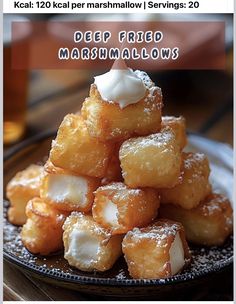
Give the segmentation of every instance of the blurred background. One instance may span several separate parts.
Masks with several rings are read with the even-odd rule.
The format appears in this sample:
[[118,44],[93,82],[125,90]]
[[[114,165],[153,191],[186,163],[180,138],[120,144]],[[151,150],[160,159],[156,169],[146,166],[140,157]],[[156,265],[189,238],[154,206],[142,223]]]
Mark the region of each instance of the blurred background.
[[[159,70],[149,73],[151,77],[162,90],[164,99],[164,115],[185,115],[187,122],[188,131],[198,132],[210,138],[232,144],[233,124],[233,83],[232,79],[233,49],[233,32],[232,15],[217,15],[197,14],[173,15],[169,14],[161,15],[154,14],[140,15],[136,14],[110,15],[103,14],[65,15],[30,15],[5,15],[4,20],[4,143],[7,150],[11,145],[49,129],[56,129],[66,113],[79,110],[84,99],[88,94],[89,86],[93,81],[93,76],[106,71],[80,70],[12,70],[10,60],[10,28],[11,21],[31,20],[78,21],[176,21],[224,21],[226,30],[225,35],[226,61],[226,70]],[[26,28],[23,33],[18,33],[22,40],[30,34],[30,30]],[[205,51],[204,47],[200,47],[194,51],[200,53]],[[214,37],[209,35],[208,39],[210,44]],[[11,122],[17,121],[16,126]],[[175,35],[182,35],[178,31]],[[200,38],[191,37],[195,40]]]
[[[57,129],[64,116],[68,113],[79,111],[83,101],[88,96],[89,88],[94,76],[105,72],[105,70],[34,70],[12,70],[10,61],[11,55],[11,37],[10,26],[12,21],[36,20],[103,21],[211,21],[225,21],[225,31],[226,69],[222,70],[157,70],[149,73],[154,82],[162,89],[164,101],[164,115],[182,115],[186,118],[188,131],[198,133],[211,139],[233,145],[233,15],[184,14],[166,15],[151,14],[147,15],[130,14],[122,15],[111,14],[75,15],[28,15],[4,15],[4,151],[6,155],[14,150],[15,145],[44,132]],[[12,290],[16,297],[22,293],[22,284],[18,282],[24,282],[32,288],[24,288],[24,296],[28,296],[32,300],[44,300],[49,295],[50,300],[63,300],[63,296],[68,300],[68,293],[31,280],[23,275],[16,269],[5,263],[4,268],[5,300],[12,300]],[[199,289],[192,289],[185,295],[180,295],[178,299],[207,300],[232,300],[233,289],[232,278],[232,269],[228,269],[225,273],[213,278],[212,285],[203,286]],[[20,35],[20,40],[24,40],[31,32],[26,27]],[[74,292],[69,291],[71,299],[85,299]],[[201,53],[205,50],[200,48],[194,51]],[[88,295],[87,299],[93,300],[92,296]],[[211,42],[212,36],[206,38]],[[198,37],[192,37],[194,41]]]

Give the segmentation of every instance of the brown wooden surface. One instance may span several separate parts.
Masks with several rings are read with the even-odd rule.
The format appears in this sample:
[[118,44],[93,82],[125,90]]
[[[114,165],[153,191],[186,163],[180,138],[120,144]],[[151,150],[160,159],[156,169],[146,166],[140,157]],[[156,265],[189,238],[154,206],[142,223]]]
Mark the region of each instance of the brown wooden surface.
[[[182,115],[186,117],[188,130],[195,132],[200,132],[205,136],[232,145],[233,141],[232,87],[232,78],[227,74],[223,72],[176,72],[172,74],[168,73],[158,76],[155,80],[160,87],[162,87],[164,98],[164,114],[173,115]],[[28,127],[24,138],[28,138],[49,129],[56,129],[65,115],[70,112],[74,112],[79,110],[84,99],[88,95],[89,85],[92,80],[92,75],[89,73],[74,71],[52,71],[34,72],[30,84],[28,118]],[[99,298],[60,288],[53,286],[30,277],[6,262],[4,262],[4,300],[99,300]],[[197,290],[191,291],[187,297],[182,296],[178,299],[195,300],[231,300],[232,296],[232,269],[221,276],[224,276],[224,287],[214,281],[212,287],[208,286],[198,291]],[[9,151],[12,147],[4,147],[5,152]]]

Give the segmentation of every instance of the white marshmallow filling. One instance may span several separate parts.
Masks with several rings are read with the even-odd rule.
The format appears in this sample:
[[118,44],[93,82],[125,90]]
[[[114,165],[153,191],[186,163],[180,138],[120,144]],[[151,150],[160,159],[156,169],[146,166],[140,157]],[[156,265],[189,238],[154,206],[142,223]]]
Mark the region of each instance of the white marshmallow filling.
[[79,263],[81,264],[89,267],[90,265],[98,260],[100,249],[100,243],[95,236],[94,236],[87,231],[85,230],[79,230],[75,227],[71,233],[70,238],[69,246],[67,252],[65,253],[65,257],[71,256],[72,257]]
[[76,176],[52,174],[48,176],[48,185],[47,194],[48,198],[58,203],[67,201],[72,203],[74,204],[78,204],[82,207],[86,205],[87,201],[88,188],[88,184],[85,178],[77,176]]
[[117,218],[118,212],[117,205],[112,202],[113,201],[107,200],[106,201],[103,208],[103,217],[106,222],[107,223],[113,226],[115,226],[119,225],[118,220],[118,216]]
[[178,273],[183,267],[185,263],[184,250],[181,238],[180,237],[179,233],[177,233],[171,246],[169,251],[171,268],[171,274],[174,275]]

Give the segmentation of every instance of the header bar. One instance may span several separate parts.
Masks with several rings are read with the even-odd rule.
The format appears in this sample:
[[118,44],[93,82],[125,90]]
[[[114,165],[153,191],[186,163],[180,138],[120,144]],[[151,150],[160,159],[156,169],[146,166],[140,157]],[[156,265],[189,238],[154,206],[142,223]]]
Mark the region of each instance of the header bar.
[[221,14],[226,13],[234,13],[234,0],[163,0],[159,1],[155,0],[3,0],[3,13],[22,13],[26,14],[39,13],[61,13],[65,14],[76,13],[121,13],[217,13]]
[[[165,70],[174,69],[225,69],[225,22],[217,22],[129,22],[60,22],[52,21],[46,22],[42,21],[28,22],[20,22],[12,22],[12,45],[11,49],[13,69],[90,69],[95,70],[103,68],[109,69],[115,60],[124,59],[128,66],[134,69],[156,70],[157,69]],[[30,27],[31,31],[25,39],[19,39],[20,34],[27,32],[27,27]]]

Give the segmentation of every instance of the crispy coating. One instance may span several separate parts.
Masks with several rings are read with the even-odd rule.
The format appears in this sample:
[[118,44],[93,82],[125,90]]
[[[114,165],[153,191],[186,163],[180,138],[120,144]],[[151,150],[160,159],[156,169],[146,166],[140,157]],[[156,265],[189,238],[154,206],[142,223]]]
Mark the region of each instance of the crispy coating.
[[185,147],[187,143],[186,126],[186,122],[184,117],[182,116],[178,117],[170,116],[162,116],[162,121],[161,126],[162,128],[169,127],[172,129],[175,134],[176,139],[181,149],[181,150]]
[[[136,279],[156,279],[169,277],[180,271],[190,260],[191,255],[185,238],[184,227],[179,223],[163,219],[158,221],[147,227],[139,229],[140,228],[135,228],[127,233],[122,242],[122,248],[128,267],[129,272],[132,277]],[[176,237],[181,245],[177,248],[181,250],[182,258],[182,263],[176,270],[171,257],[171,251],[172,245],[176,239]],[[175,247],[174,255],[177,255],[178,253]]]
[[111,268],[122,253],[121,244],[123,236],[121,235],[112,236],[109,230],[103,228],[93,220],[92,216],[76,212],[72,212],[72,214],[68,217],[63,226],[64,231],[63,236],[65,251],[65,258],[71,266],[73,266],[83,271],[105,271]]
[[161,203],[169,203],[181,206],[183,208],[187,209],[191,209],[197,206],[206,196],[210,194],[211,190],[211,186],[208,180],[210,172],[209,163],[207,158],[204,154],[200,153],[182,153],[183,161],[183,168],[182,182],[178,185],[171,189],[165,189],[161,190]]
[[121,146],[119,155],[121,163],[122,172],[125,183],[131,188],[148,187],[158,188],[167,187],[172,187],[180,182],[181,166],[181,154],[180,149],[173,132],[170,128],[164,128],[161,132],[144,137],[133,138],[126,141]]
[[21,238],[24,245],[31,253],[43,255],[48,255],[59,250],[63,248],[62,236],[63,232],[62,227],[68,213],[63,213],[53,208],[49,205],[44,202],[41,198],[34,198],[27,203],[26,210],[27,220],[22,229],[21,234]]
[[156,218],[160,204],[159,196],[155,190],[150,188],[136,189],[131,189],[122,183],[111,183],[111,184],[98,188],[95,193],[95,199],[92,210],[93,218],[97,222],[103,227],[111,230],[112,234],[121,234],[127,232],[135,227],[142,227],[149,224]]
[[103,178],[101,183],[104,185],[108,184],[112,182],[122,182],[123,180],[122,173],[120,165],[119,154],[119,150],[122,143],[118,142],[120,143],[116,143],[114,146],[113,154],[109,161],[105,176]]
[[231,205],[229,201],[225,196],[218,194],[212,193],[194,209],[188,210],[184,209],[180,207],[169,204],[165,205],[161,205],[160,212],[160,216],[168,218],[178,221],[182,223],[185,229],[186,235],[187,240],[193,243],[201,245],[211,246],[218,245],[222,245],[228,236],[232,233],[233,227],[233,213]]
[[100,143],[97,139],[90,136],[88,132],[85,124],[81,116],[73,114],[68,114],[64,119],[59,128],[56,139],[53,141],[50,153],[50,159],[53,164],[58,167],[69,170],[78,174],[101,178],[105,176],[109,160],[112,154],[113,146],[108,143]]
[[31,165],[22,171],[17,173],[10,181],[7,186],[6,191],[6,195],[10,202],[10,207],[8,210],[8,219],[12,224],[17,225],[23,225],[26,221],[25,207],[28,201],[33,198],[39,196],[39,193],[41,185],[41,180],[43,176],[43,166]]
[[160,131],[161,125],[162,94],[160,88],[152,86],[152,87],[148,89],[145,97],[136,103],[121,109],[117,103],[113,102],[107,102],[102,99],[95,84],[92,84],[90,90],[90,96],[84,101],[81,112],[82,115],[85,120],[90,135],[95,137],[102,141],[117,141],[124,140],[132,136],[142,135],[146,135]]
[[40,196],[48,203],[59,210],[69,211],[76,211],[91,212],[92,206],[94,199],[94,192],[99,186],[101,181],[97,178],[79,175],[76,175],[67,170],[62,169],[54,166],[49,160],[45,165],[45,169],[46,173],[42,183],[42,188],[40,192]]

